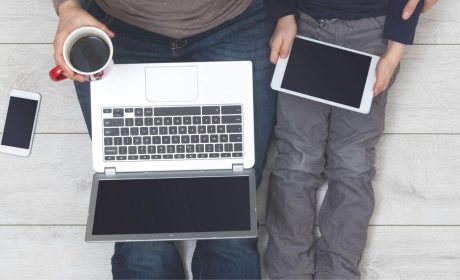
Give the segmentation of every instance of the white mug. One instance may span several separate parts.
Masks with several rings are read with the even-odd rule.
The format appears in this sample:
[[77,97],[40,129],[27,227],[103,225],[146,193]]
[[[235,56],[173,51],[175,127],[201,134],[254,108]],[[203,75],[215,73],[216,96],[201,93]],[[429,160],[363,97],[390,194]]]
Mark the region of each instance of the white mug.
[[[83,75],[88,81],[93,81],[101,79],[109,73],[113,64],[113,45],[109,36],[103,31],[95,27],[81,27],[70,33],[64,42],[63,47],[63,57],[66,64],[70,69],[76,73]],[[59,65],[49,71],[50,78],[54,81],[58,81],[66,79],[64,75],[64,71]]]

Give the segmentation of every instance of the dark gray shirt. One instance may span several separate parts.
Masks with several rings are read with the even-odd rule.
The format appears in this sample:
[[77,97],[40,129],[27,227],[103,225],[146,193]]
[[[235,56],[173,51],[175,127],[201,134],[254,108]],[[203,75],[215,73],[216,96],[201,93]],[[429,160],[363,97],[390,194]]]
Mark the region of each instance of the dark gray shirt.
[[[223,23],[232,19],[242,13],[250,4],[252,0],[134,0],[130,1],[124,0],[95,0],[100,7],[109,14],[123,21],[143,29],[173,38],[183,38],[195,35],[209,30]],[[53,0],[56,9],[64,0]]]

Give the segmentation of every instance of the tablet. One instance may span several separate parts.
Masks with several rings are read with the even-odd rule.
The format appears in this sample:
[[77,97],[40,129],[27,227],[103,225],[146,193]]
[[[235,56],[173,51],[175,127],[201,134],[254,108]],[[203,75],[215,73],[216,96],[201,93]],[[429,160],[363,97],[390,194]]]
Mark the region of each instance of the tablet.
[[279,57],[272,81],[271,87],[275,90],[346,109],[366,114],[370,111],[373,95],[373,87],[376,81],[375,70],[380,57],[374,55],[315,40],[308,37],[296,36],[288,57],[284,59]]

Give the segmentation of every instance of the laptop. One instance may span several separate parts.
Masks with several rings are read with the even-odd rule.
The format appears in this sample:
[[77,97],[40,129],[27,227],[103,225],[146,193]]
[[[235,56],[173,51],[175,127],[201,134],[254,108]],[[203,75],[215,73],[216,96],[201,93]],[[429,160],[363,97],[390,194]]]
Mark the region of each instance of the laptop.
[[247,61],[225,62],[161,63],[153,64],[115,64],[107,77],[91,84],[92,140],[93,168],[96,172],[93,177],[85,241],[148,241],[229,238],[249,238],[257,236],[256,194],[255,173],[252,168],[255,160],[254,133],[252,63]]

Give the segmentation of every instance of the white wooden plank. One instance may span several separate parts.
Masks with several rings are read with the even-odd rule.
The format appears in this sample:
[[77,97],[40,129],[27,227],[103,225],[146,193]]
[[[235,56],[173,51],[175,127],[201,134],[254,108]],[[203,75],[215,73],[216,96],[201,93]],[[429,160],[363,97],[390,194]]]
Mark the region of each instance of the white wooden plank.
[[[460,179],[460,136],[456,135],[384,135],[377,148],[377,158],[376,163],[377,175],[374,182],[374,189],[376,205],[373,217],[371,221],[371,225],[460,225],[460,209],[459,205],[460,197],[459,183]],[[266,218],[265,203],[266,199],[267,185],[263,184],[258,191],[259,207],[259,221],[265,225]],[[319,203],[323,199],[327,186],[323,186],[320,190],[318,196]],[[275,153],[274,148],[271,153]]]
[[460,20],[458,16],[458,11],[460,11],[460,1],[456,0],[441,0],[429,11],[421,16],[417,29],[415,40],[415,44],[460,44]]
[[[3,0],[0,12],[0,22],[5,23],[0,25],[0,43],[52,43],[57,26],[57,17],[55,13],[50,0]],[[460,2],[456,0],[442,0],[430,11],[422,16],[417,30],[415,43],[420,44],[460,44],[460,20],[457,13],[460,9]]]
[[[11,279],[104,279],[111,278],[111,268],[110,259],[113,252],[113,243],[87,243],[83,241],[85,228],[81,226],[0,226],[0,249],[2,278]],[[411,227],[403,226],[385,227],[369,227],[368,245],[361,262],[362,279],[458,279],[460,275],[460,227]],[[264,267],[263,257],[268,237],[265,227],[259,227],[259,247],[262,258],[263,279],[267,279]],[[178,247],[184,256],[185,266],[189,269],[194,242],[186,242]]]
[[89,198],[93,173],[92,169],[90,140],[88,135],[47,135],[39,134],[35,137],[32,153],[29,158],[24,158],[0,154],[0,173],[1,183],[0,208],[0,224],[86,224],[86,217],[88,212]]
[[0,10],[0,43],[53,43],[58,21],[58,18],[54,11],[51,0],[2,0],[2,7]]
[[112,279],[110,259],[113,253],[113,243],[84,243],[84,237],[85,227],[65,226],[48,227],[34,226],[0,226],[0,256],[2,260],[0,264],[3,279]]
[[[458,188],[460,164],[460,135],[385,135],[377,149],[377,175],[374,186],[376,198],[376,207],[372,221],[372,225],[460,225],[460,192]],[[24,159],[0,154],[0,175],[2,179],[2,196],[0,196],[0,224],[85,224],[92,176],[90,145],[90,141],[87,135],[37,135],[31,157]],[[265,224],[266,180],[258,192],[259,220]]]
[[53,50],[51,45],[0,45],[0,132],[3,131],[4,119],[8,103],[8,98],[10,90],[14,88],[39,92],[42,96],[42,102],[37,127],[37,133],[55,133],[86,133],[87,131],[73,85],[70,81],[52,82],[48,76],[48,72],[54,65]]
[[[387,109],[386,128],[386,133],[460,133],[460,83],[460,46],[409,46],[402,64],[401,71],[395,84],[390,92]],[[43,96],[43,102],[38,123],[37,132],[42,133],[85,133],[86,129],[72,83],[68,81],[56,83],[49,81],[47,74],[48,70],[54,65],[51,46],[45,45],[0,45],[0,115],[4,117],[7,105],[7,97],[12,87],[41,92]],[[0,121],[0,130],[3,130],[3,121]]]
[[408,48],[401,65],[401,70],[394,85],[389,91],[385,132],[390,133],[460,133],[460,127],[460,79],[460,46],[413,46]]

